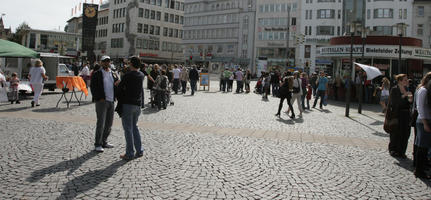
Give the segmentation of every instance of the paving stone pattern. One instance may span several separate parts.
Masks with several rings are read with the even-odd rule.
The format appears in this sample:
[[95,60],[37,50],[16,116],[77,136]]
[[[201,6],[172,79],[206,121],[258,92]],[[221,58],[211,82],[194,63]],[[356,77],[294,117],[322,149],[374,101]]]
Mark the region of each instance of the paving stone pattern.
[[[383,117],[378,112],[366,111],[364,116],[352,112],[353,120],[344,118],[343,108],[332,104],[324,113],[317,110],[304,114],[303,119],[289,120],[286,114],[281,121],[273,115],[278,99],[272,99],[268,102],[262,101],[258,95],[231,94],[198,92],[194,97],[174,95],[175,105],[159,112],[146,108],[140,119],[140,130],[143,136],[144,156],[129,162],[121,161],[118,156],[126,150],[121,124],[117,117],[109,140],[117,146],[112,149],[106,149],[104,153],[94,153],[93,148],[95,122],[94,105],[87,103],[77,107],[54,109],[59,94],[43,95],[42,106],[37,108],[28,108],[29,100],[20,105],[0,104],[0,199],[431,199],[430,182],[415,178],[412,173],[411,159],[399,160],[390,157],[384,148],[388,139],[381,129]],[[359,141],[372,141],[381,148],[364,145],[353,145]]]

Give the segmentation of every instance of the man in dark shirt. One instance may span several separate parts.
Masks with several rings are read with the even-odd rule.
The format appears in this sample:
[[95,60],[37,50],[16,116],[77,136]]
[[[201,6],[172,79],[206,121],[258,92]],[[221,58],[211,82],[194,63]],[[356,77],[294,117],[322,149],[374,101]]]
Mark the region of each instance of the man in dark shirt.
[[190,70],[189,75],[190,82],[191,88],[191,95],[194,95],[194,91],[196,90],[196,84],[199,79],[199,74],[196,68],[196,66],[192,66],[194,67]]
[[[145,75],[139,71],[140,66],[140,62],[139,58],[135,57],[131,57],[129,63],[130,71],[125,74],[123,79],[119,85],[119,103],[121,104],[122,110],[121,116],[123,128],[125,133],[126,145],[126,154],[119,156],[125,160],[130,160],[134,158],[143,156],[143,150],[141,141],[141,137],[138,129],[137,124],[141,110],[140,110],[143,87],[143,82]],[[136,150],[136,154],[134,154],[134,150]]]

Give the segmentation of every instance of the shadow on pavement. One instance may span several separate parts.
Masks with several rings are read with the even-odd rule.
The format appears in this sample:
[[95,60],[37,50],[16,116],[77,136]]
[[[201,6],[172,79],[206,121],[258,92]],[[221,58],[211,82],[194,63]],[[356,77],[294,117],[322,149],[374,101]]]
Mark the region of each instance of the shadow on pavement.
[[56,107],[49,108],[45,108],[32,110],[34,112],[44,113],[53,112],[63,112],[71,110],[77,107],[75,106],[70,106],[69,108],[65,107],[60,107],[56,108]]
[[61,194],[62,195],[56,199],[73,199],[81,193],[83,193],[92,189],[99,185],[100,183],[104,182],[115,174],[119,167],[120,167],[128,161],[120,160],[101,170],[90,171],[69,181],[66,185]]
[[290,119],[284,119],[280,117],[276,119],[278,120],[277,121],[287,124],[291,124],[291,125],[295,124],[295,122],[289,118]]
[[83,163],[97,155],[97,152],[93,151],[91,151],[84,154],[77,158],[69,160],[64,161],[54,165],[38,170],[35,171],[31,173],[31,177],[28,177],[26,180],[33,183],[38,181],[42,179],[47,175],[68,170],[68,175],[72,174],[72,173],[80,167]]
[[146,103],[145,108],[142,109],[142,114],[145,114],[143,115],[148,114],[146,115],[150,114],[154,114],[159,112],[160,111],[156,108],[158,107],[156,106],[153,108],[151,108],[151,104],[147,104]]
[[349,117],[347,118],[369,129],[373,131],[375,131],[371,134],[378,136],[385,137],[389,137],[389,135],[378,131],[374,129],[368,125],[365,124],[359,121]]
[[0,112],[15,112],[23,110],[29,109],[32,107],[28,106],[30,107],[25,107],[11,108],[3,110],[0,110]]
[[[381,112],[381,106],[378,104],[366,104],[362,103],[362,110],[365,111],[370,111],[378,113]],[[342,101],[328,100],[328,105],[345,108],[346,106],[346,102]],[[358,110],[358,103],[356,102],[351,102],[350,105],[350,109],[353,110]]]

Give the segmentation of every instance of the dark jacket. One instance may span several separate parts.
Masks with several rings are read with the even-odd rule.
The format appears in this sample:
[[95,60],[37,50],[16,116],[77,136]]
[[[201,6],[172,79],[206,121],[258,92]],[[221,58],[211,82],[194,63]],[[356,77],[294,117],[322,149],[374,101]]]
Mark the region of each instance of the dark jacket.
[[118,87],[117,98],[119,102],[119,103],[140,106],[141,104],[143,83],[144,77],[145,77],[143,73],[136,71],[130,71],[125,74]]
[[193,68],[192,68],[189,73],[189,79],[192,80],[199,80],[199,74],[197,70]]
[[[104,85],[103,82],[103,74],[101,70],[105,70],[102,68],[101,69],[92,74],[91,81],[91,89],[92,97],[93,101],[98,101],[102,99],[105,99]],[[114,73],[111,71],[114,81],[114,83],[119,80],[118,76]],[[114,92],[116,87],[114,85]]]
[[409,102],[407,97],[402,98],[402,94],[398,85],[397,85],[393,87],[390,92],[390,104],[392,112],[392,116],[396,118],[397,118],[405,112],[408,112],[410,109],[410,105],[411,103]]

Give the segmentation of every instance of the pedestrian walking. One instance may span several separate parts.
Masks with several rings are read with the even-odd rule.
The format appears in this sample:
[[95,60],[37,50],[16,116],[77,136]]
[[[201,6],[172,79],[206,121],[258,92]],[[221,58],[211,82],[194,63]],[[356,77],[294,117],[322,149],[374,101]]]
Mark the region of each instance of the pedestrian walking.
[[246,73],[244,79],[245,77],[245,87],[246,93],[249,93],[250,91],[250,84],[251,80],[252,76],[251,78],[251,73],[249,69],[247,69]]
[[314,109],[320,97],[320,109],[323,109],[323,102],[325,98],[325,95],[327,95],[328,81],[329,80],[325,77],[325,73],[322,71],[320,71],[320,75],[318,79],[316,81],[317,89],[316,93],[316,97],[314,101],[313,107]]
[[20,104],[19,97],[19,85],[20,81],[18,77],[16,72],[13,72],[12,75],[11,79],[9,80],[10,84],[10,92],[9,90],[10,96],[10,101],[12,105],[15,100],[16,105],[17,104]]
[[[290,101],[292,105],[296,102],[295,101],[297,102],[299,113],[300,111],[299,117],[302,117],[303,108],[302,105],[302,100],[301,100],[303,93],[300,77],[299,77],[300,75],[298,71],[295,71],[293,74],[293,81],[292,96],[291,101]],[[287,111],[288,114],[290,111],[290,106]]]
[[196,67],[197,66],[193,66],[189,73],[189,77],[191,88],[191,95],[194,95],[195,92],[197,88],[196,89],[197,82],[199,79],[199,73]]
[[28,78],[29,78],[31,86],[32,86],[34,94],[34,97],[31,103],[31,107],[38,106],[40,106],[39,101],[39,97],[41,96],[43,89],[44,84],[42,83],[49,78],[45,75],[46,71],[44,67],[43,66],[43,62],[39,59],[38,58],[35,62],[35,66],[30,69]]
[[232,92],[234,77],[235,79],[235,74],[233,69],[231,69],[230,72],[230,74],[228,82],[228,92]]
[[262,98],[267,100],[270,93],[271,80],[271,76],[268,74],[270,73],[262,72],[263,74],[263,84],[262,82],[263,88],[263,94]]
[[227,67],[226,67],[223,73],[223,92],[227,92],[230,90],[227,87],[231,73]]
[[80,73],[80,75],[84,81],[86,85],[87,89],[89,85],[90,76],[89,63],[85,63]]
[[187,86],[187,82],[189,78],[189,75],[187,69],[185,67],[181,67],[180,78],[182,89],[182,94],[185,94],[186,92]]
[[166,100],[166,92],[168,91],[169,83],[168,77],[166,76],[166,72],[165,70],[161,70],[161,72],[157,77],[155,81],[155,85],[156,97],[155,99],[158,110],[161,110],[161,108],[166,109],[167,105]]
[[180,72],[181,72],[177,65],[175,65],[173,71],[172,69],[173,77],[173,89],[176,95],[177,94],[178,94],[179,85],[180,81]]
[[310,82],[312,89],[312,93],[315,98],[316,95],[317,87],[317,83],[318,77],[316,72],[313,72],[311,78],[310,77]]
[[400,74],[396,76],[397,85],[392,88],[390,92],[389,102],[390,106],[387,111],[391,117],[391,119],[398,119],[397,127],[393,129],[390,133],[390,141],[388,147],[391,156],[403,158],[406,158],[406,151],[411,129],[410,124],[410,105],[413,99],[411,91],[407,91],[408,83],[407,74]]
[[117,74],[111,71],[110,63],[111,61],[109,56],[102,56],[101,61],[102,68],[94,73],[92,76],[91,83],[92,83],[91,88],[92,95],[95,103],[95,107],[97,118],[96,126],[95,141],[94,145],[97,152],[103,152],[105,148],[113,148],[114,146],[108,142],[108,137],[110,134],[113,121],[114,113],[114,102],[115,98],[114,91],[114,87],[119,84],[120,81]]
[[429,150],[431,147],[431,84],[431,72],[428,72],[422,79],[416,91],[415,98],[415,105],[417,112],[417,119],[415,122],[417,133],[414,142],[416,148],[414,152],[414,163],[415,167],[414,174],[417,178],[421,178],[430,179],[431,177],[425,173],[426,171],[428,159],[427,160]]
[[[301,83],[302,92],[301,99],[302,109],[304,110],[306,109],[305,102],[307,94],[307,85],[309,84],[308,80],[308,76],[306,72],[302,72],[301,75],[301,79],[300,77]],[[309,102],[307,99],[307,108],[309,109],[310,105],[309,107]]]
[[236,74],[236,78],[237,86],[236,93],[244,92],[243,89],[243,80],[244,76],[242,70],[241,72],[241,68],[238,68],[237,72],[234,74]]
[[280,86],[280,79],[279,75],[280,76],[278,72],[274,69],[271,73],[270,75],[271,77],[272,94],[272,96],[277,96],[278,91]]
[[278,110],[278,112],[274,115],[280,117],[280,113],[282,109],[284,100],[286,99],[288,105],[292,113],[293,114],[289,117],[291,118],[295,118],[295,115],[293,107],[290,100],[291,100],[291,92],[293,88],[293,77],[289,76],[291,77],[285,77],[282,79],[282,83],[279,90],[279,94],[280,100]]
[[141,65],[140,61],[138,57],[131,57],[129,63],[129,70],[124,76],[118,86],[118,90],[120,91],[119,100],[119,105],[121,102],[121,119],[125,137],[126,143],[126,153],[119,157],[125,160],[130,160],[134,158],[143,156],[143,150],[142,146],[141,137],[137,124],[141,110],[140,110],[144,77],[145,77],[143,73],[139,72],[140,65]]
[[386,112],[389,98],[390,82],[388,78],[384,77],[382,80],[382,84],[380,88],[381,93],[380,94],[380,104],[382,108],[382,113],[384,113]]

